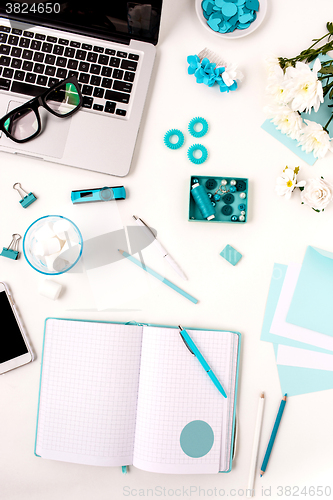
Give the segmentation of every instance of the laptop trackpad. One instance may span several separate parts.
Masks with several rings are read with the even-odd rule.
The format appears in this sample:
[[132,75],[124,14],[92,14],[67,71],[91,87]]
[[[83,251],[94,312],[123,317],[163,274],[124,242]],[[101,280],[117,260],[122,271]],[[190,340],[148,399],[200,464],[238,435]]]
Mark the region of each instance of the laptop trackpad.
[[[21,144],[14,142],[2,133],[0,144],[5,147],[13,149],[19,152],[26,153],[36,154],[50,157],[61,158],[63,155],[71,123],[71,117],[67,118],[59,118],[53,115],[40,106],[39,111],[42,127],[42,131],[39,136],[25,143]],[[8,106],[7,113],[12,110],[23,104],[23,101],[10,101]]]

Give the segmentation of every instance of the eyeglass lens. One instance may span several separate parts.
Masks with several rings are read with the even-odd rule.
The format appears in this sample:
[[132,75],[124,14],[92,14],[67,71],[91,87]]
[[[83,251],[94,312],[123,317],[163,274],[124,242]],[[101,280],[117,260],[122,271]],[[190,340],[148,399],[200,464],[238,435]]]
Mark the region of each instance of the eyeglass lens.
[[80,102],[80,97],[78,91],[76,87],[73,83],[64,83],[49,93],[45,98],[45,102],[47,105],[49,107],[57,113],[64,116],[72,111],[79,106]]
[[38,124],[37,117],[34,110],[27,108],[17,112],[15,112],[8,118],[4,124],[5,128],[12,137],[17,140],[24,140],[32,136],[37,132],[38,128]]

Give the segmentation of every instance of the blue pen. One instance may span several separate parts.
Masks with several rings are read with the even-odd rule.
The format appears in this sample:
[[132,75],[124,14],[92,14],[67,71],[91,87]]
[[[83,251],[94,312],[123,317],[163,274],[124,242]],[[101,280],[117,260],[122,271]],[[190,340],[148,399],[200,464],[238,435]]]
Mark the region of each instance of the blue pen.
[[178,327],[180,331],[179,332],[185,344],[191,353],[196,356],[198,360],[214,384],[224,397],[227,398],[227,396],[221,384],[202,355],[193,341],[186,330],[179,325]]
[[198,300],[177,286],[161,275],[142,263],[131,255],[126,252],[126,251],[118,249],[118,250],[122,255],[153,276],[171,288],[176,291],[195,304],[199,301]]
[[261,468],[260,475],[261,478],[265,472],[272,449],[276,436],[281,420],[282,416],[286,403],[287,398],[287,394],[285,394],[281,401],[276,419],[273,428],[263,461]]

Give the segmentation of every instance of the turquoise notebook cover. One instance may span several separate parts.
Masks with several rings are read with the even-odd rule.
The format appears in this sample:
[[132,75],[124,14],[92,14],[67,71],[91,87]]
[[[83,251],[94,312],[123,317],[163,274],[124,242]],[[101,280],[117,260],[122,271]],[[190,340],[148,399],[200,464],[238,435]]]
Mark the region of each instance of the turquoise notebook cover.
[[[113,322],[103,321],[85,320],[51,317],[45,318],[43,340],[42,355],[40,375],[37,414],[35,437],[34,453],[36,457],[41,457],[36,452],[37,440],[38,422],[40,402],[41,386],[43,364],[44,350],[45,339],[46,323],[48,319],[52,319],[68,321],[79,321],[93,323],[124,324],[122,325],[134,324],[141,326],[149,326],[154,327],[175,329],[177,327],[166,325],[149,324],[145,323],[129,322]],[[234,407],[232,423],[232,429],[231,442],[232,444],[230,452],[230,468],[225,471],[218,471],[221,473],[227,473],[231,471],[232,467],[232,462],[236,445],[236,409],[238,388],[239,370],[240,351],[241,343],[241,334],[238,332],[229,332],[238,336],[238,343],[237,362],[236,371],[235,394]],[[226,330],[205,329],[205,331],[209,331],[226,332]],[[198,328],[186,327],[191,330],[203,330],[202,328]]]
[[333,300],[333,253],[310,246],[308,246],[305,255],[293,297],[287,316],[287,322],[303,327],[331,336],[333,336],[333,331],[331,311]]
[[[287,393],[288,397],[298,395],[325,390],[333,388],[333,372],[313,369],[288,366],[277,365],[278,374],[282,393]],[[274,263],[273,271],[268,296],[261,334],[261,340],[273,343],[274,352],[276,358],[277,352],[278,344],[288,345],[314,351],[332,354],[332,352],[322,349],[300,342],[270,333],[270,329],[271,325],[279,298],[287,269],[286,265]]]

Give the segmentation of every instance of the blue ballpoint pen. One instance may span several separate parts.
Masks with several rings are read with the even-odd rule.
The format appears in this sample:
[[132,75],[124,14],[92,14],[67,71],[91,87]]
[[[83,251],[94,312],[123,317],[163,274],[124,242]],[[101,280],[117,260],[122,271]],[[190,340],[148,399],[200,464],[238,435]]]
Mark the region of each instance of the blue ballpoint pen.
[[198,360],[214,384],[224,397],[227,398],[227,396],[221,384],[202,355],[193,341],[186,330],[179,325],[179,332],[185,344],[191,353],[196,356]]

